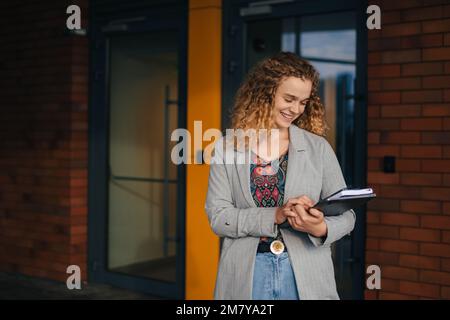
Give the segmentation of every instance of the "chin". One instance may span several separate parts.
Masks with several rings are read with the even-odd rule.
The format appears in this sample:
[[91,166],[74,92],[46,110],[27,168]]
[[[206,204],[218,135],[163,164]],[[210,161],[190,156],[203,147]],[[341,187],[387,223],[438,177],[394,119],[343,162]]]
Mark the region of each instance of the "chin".
[[292,124],[294,120],[288,121],[287,121],[284,119],[277,119],[276,124],[278,128],[287,128]]

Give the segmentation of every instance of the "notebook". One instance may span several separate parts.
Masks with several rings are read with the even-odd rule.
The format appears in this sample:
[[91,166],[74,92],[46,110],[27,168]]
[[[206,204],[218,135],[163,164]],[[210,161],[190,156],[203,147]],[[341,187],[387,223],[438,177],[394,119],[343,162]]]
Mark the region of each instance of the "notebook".
[[376,197],[376,195],[371,188],[357,189],[351,189],[343,188],[316,203],[313,207],[323,212],[325,216],[334,216],[339,215],[351,209],[354,209],[361,206],[365,204],[372,199]]
[[[325,216],[336,216],[341,214],[348,210],[357,208],[365,204],[372,199],[376,197],[376,195],[371,188],[361,188],[363,189],[354,188],[350,189],[346,188],[343,188],[317,202],[313,207],[323,212]],[[291,226],[287,220],[279,226],[282,228],[286,228]]]

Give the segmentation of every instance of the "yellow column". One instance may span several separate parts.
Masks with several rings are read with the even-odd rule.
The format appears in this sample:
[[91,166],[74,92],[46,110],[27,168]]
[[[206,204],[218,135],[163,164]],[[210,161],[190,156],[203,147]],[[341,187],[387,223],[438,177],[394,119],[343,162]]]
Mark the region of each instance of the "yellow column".
[[[194,121],[201,120],[203,132],[209,128],[221,128],[221,43],[222,39],[221,28],[221,0],[189,0],[188,62],[187,127],[193,138],[194,128]],[[201,165],[191,164],[187,166],[186,181],[187,188],[186,195],[186,299],[212,299],[219,256],[219,238],[211,231],[204,208],[204,203],[207,189],[209,169],[209,165]]]

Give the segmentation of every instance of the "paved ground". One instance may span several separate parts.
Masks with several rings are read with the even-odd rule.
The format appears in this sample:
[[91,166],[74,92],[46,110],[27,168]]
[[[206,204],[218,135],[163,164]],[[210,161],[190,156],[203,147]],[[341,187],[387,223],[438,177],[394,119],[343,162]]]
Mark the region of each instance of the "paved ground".
[[160,298],[142,294],[102,284],[82,284],[82,290],[68,290],[65,283],[56,282],[54,281],[34,278],[22,275],[4,273],[0,272],[0,300],[5,299],[13,300],[26,299],[90,299],[140,299],[151,300]]

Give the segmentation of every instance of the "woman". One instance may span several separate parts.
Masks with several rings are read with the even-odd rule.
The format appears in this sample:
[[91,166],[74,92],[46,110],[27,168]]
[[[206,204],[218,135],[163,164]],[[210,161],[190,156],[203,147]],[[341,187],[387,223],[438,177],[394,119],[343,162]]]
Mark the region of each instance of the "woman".
[[[232,138],[233,144],[231,149],[228,137],[217,140],[210,169],[207,195],[205,207],[212,230],[220,237],[224,236],[214,295],[214,299],[339,299],[336,289],[330,245],[352,231],[355,223],[355,215],[352,209],[339,216],[325,217],[322,212],[311,207],[320,199],[346,186],[341,169],[334,152],[324,136],[327,128],[324,117],[324,108],[318,96],[318,74],[311,64],[292,53],[282,52],[261,62],[252,69],[238,91],[232,116],[232,128],[245,130],[278,129],[279,136],[274,154],[258,151],[270,148],[270,139],[259,138],[256,143],[247,142],[236,144],[237,138]],[[244,145],[244,149],[236,149],[237,145]],[[289,226],[281,229],[280,224]],[[250,160],[245,158],[250,153]]]

